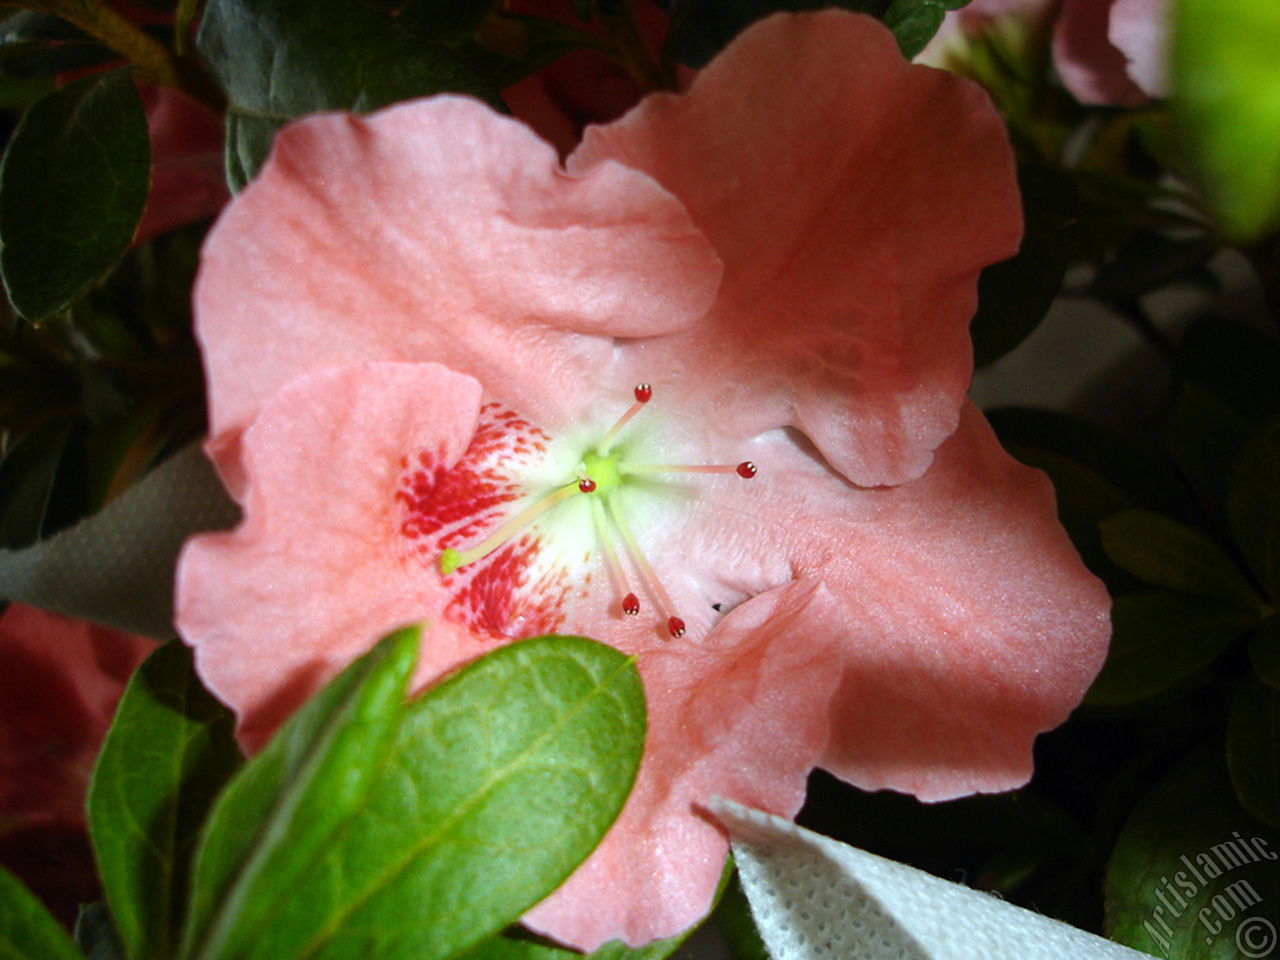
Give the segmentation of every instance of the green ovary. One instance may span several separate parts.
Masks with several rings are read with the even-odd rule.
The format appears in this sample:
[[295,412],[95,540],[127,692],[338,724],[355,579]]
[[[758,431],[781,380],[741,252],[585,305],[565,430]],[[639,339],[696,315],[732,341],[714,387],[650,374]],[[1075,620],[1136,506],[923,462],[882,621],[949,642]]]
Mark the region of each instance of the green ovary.
[[582,466],[586,476],[596,483],[596,494],[604,498],[623,484],[624,478],[619,466],[619,454],[601,455],[593,451],[588,453],[583,457]]

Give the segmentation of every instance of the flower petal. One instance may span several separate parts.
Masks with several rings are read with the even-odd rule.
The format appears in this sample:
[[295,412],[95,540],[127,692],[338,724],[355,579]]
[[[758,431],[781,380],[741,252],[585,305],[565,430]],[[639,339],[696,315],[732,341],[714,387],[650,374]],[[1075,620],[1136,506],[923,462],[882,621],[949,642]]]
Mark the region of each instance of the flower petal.
[[771,17],[749,28],[702,72],[686,95],[649,97],[621,121],[587,131],[582,147],[568,160],[570,172],[582,174],[611,159],[649,173],[682,200],[725,262],[725,285],[709,320],[660,344],[643,344],[652,362],[682,369],[695,362],[708,390],[733,393],[732,416],[722,427],[745,437],[782,424],[800,426],[838,470],[862,485],[902,482],[925,471],[933,449],[952,432],[973,369],[967,327],[976,306],[976,280],[981,267],[1014,254],[1022,230],[1013,159],[1001,121],[979,87],[955,76],[904,62],[889,31],[868,17],[829,12]]
[[592,387],[590,375],[612,348],[607,337],[665,333],[691,323],[709,307],[720,278],[719,260],[678,202],[643,174],[610,164],[585,180],[563,176],[554,150],[524,126],[465,98],[439,97],[387,109],[373,116],[325,115],[308,118],[283,130],[262,173],[230,206],[207,242],[196,295],[197,322],[209,381],[213,455],[235,495],[243,486],[234,445],[268,396],[297,375],[329,366],[367,360],[433,360],[505,387],[550,421],[559,407]]
[[[183,638],[195,648],[198,672],[211,691],[236,711],[243,741],[259,744],[295,707],[387,632],[405,624],[438,617],[446,601],[437,571],[407,557],[394,512],[396,487],[407,455],[430,449],[445,467],[456,463],[474,436],[481,388],[473,379],[434,364],[369,363],[333,369],[299,378],[272,398],[243,438],[249,480],[244,523],[233,532],[205,535],[189,541],[178,564],[176,625]],[[483,650],[462,650],[448,623],[435,623],[424,646],[419,676],[435,676]]]
[[808,775],[827,742],[827,703],[840,678],[830,667],[840,615],[830,595],[819,583],[791,583],[738,606],[703,642],[650,646],[638,655],[638,667],[645,682],[649,725],[645,754],[637,782],[621,816],[597,850],[556,893],[525,916],[525,925],[586,951],[615,938],[636,946],[686,929],[707,914],[729,848],[723,831],[697,809],[713,795],[727,796],[791,817],[802,805]]
[[1053,61],[1065,86],[1083,104],[1128,107],[1140,106],[1147,102],[1147,96],[1127,74],[1125,55],[1113,45],[1108,35],[1112,0],[1064,0],[1052,40]]
[[833,517],[833,503],[809,502],[808,517],[792,516],[790,523],[813,540],[792,557],[799,577],[822,577],[844,611],[843,682],[832,703],[832,741],[819,766],[865,789],[891,788],[931,800],[1014,788],[1031,777],[1033,737],[1061,723],[1078,703],[1105,659],[1109,635],[1109,599],[1103,585],[1086,570],[1057,520],[1049,480],[1005,454],[978,410],[968,405],[958,432],[939,449],[930,473],[910,485],[866,491]]
[[1169,94],[1168,63],[1169,19],[1164,0],[1115,0],[1110,12],[1108,39],[1127,59],[1126,72],[1144,93],[1152,97],[1163,97]]

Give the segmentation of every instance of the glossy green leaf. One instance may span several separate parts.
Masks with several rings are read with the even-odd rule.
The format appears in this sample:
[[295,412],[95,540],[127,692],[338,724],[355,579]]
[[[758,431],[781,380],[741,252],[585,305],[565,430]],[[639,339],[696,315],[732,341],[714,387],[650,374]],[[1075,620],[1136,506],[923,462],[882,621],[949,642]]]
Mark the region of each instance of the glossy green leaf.
[[365,804],[389,756],[404,713],[405,689],[417,656],[418,630],[414,627],[390,635],[344,671],[293,716],[223,792],[204,830],[196,863],[190,911],[183,944],[183,956],[226,957],[245,955],[260,927],[269,926],[281,900],[290,896],[296,884]]
[[1113,706],[1135,702],[1162,692],[1190,678],[1212,663],[1235,641],[1247,634],[1255,619],[1217,601],[1168,593],[1145,593],[1115,597],[1112,610],[1113,636],[1106,663],[1086,696],[1087,702],[1094,705]]
[[[696,68],[702,68],[721,50],[753,22],[780,11],[818,10],[831,5],[820,0],[675,0],[667,39],[664,49],[664,58]],[[876,15],[883,14],[890,0],[873,0],[874,11],[862,5],[862,12],[872,12]]]
[[[197,904],[185,951],[188,957],[341,960],[354,956],[422,960],[454,956],[497,933],[559,885],[599,841],[620,810],[638,769],[644,739],[643,689],[633,663],[613,649],[582,638],[550,637],[506,646],[473,663],[409,706],[393,739],[357,737],[343,724],[320,723],[344,702],[327,689],[286,726],[220,802],[203,843],[197,874]],[[310,759],[306,766],[283,763],[286,753]],[[319,734],[327,734],[334,746],[319,746]]]
[[[401,100],[442,92],[466,93],[499,105],[496,82],[485,72],[483,51],[472,45],[455,48],[457,21],[447,16],[448,28],[421,16],[394,17],[381,5],[340,0],[210,0],[204,11],[197,42],[203,61],[225,90],[230,101],[228,140],[229,181],[234,185],[247,181],[265,158],[274,130],[289,120],[313,112],[336,109],[364,112]],[[475,10],[462,2],[453,12],[472,16]]]
[[11,549],[20,549],[38,541],[46,533],[46,520],[54,501],[53,492],[69,441],[73,434],[73,422],[60,418],[46,423],[12,445],[0,462],[0,546]]
[[1172,48],[1174,107],[1182,147],[1221,229],[1232,241],[1243,244],[1255,241],[1280,228],[1280,58],[1275,53],[1280,30],[1280,5],[1271,0],[1179,0],[1173,5]]
[[1146,582],[1194,596],[1216,598],[1241,607],[1244,611],[1261,609],[1263,603],[1228,555],[1207,536],[1166,516],[1143,510],[1126,510],[1106,518],[1099,525],[1102,542],[1110,557],[1120,566]]
[[1275,857],[1280,850],[1280,834],[1255,820],[1238,806],[1217,748],[1209,748],[1184,760],[1140,801],[1124,826],[1106,869],[1106,927],[1111,938],[1150,954],[1182,960],[1235,960],[1247,956],[1266,956],[1268,952],[1242,953],[1241,945],[1266,946],[1253,935],[1267,935],[1275,904],[1280,903],[1280,874]]
[[234,717],[202,687],[194,672],[191,651],[176,639],[157,650],[143,663],[129,683],[98,759],[88,797],[89,827],[100,874],[116,931],[130,957],[165,960],[175,954],[183,917],[186,883],[197,835],[216,794],[239,765],[240,756],[232,735]]
[[1280,689],[1280,615],[1274,614],[1259,626],[1249,641],[1248,652],[1253,670],[1264,683],[1276,689]]
[[0,168],[0,270],[11,301],[20,314],[33,321],[42,321],[67,308],[117,262],[132,241],[148,195],[150,168],[150,147],[143,105],[126,69],[69,83],[32,106],[14,133]]
[[1280,828],[1280,691],[1251,676],[1242,683],[1233,700],[1227,729],[1227,758],[1232,782],[1241,803],[1252,815],[1275,828]]
[[1244,447],[1235,461],[1228,502],[1229,518],[1236,543],[1248,562],[1254,575],[1272,600],[1280,600],[1280,416],[1269,421]]
[[893,0],[883,16],[883,22],[893,31],[904,56],[910,60],[920,53],[937,32],[947,11],[958,9],[966,5],[970,0]]
[[979,279],[979,307],[971,325],[976,365],[981,366],[1000,358],[1020,344],[1042,320],[1061,288],[1070,254],[1078,201],[1074,183],[1065,173],[1045,167],[1021,164],[1018,173],[1025,225],[1021,247],[1014,257],[986,268]]
[[0,866],[0,960],[85,960],[74,944],[56,920],[31,892],[12,874]]

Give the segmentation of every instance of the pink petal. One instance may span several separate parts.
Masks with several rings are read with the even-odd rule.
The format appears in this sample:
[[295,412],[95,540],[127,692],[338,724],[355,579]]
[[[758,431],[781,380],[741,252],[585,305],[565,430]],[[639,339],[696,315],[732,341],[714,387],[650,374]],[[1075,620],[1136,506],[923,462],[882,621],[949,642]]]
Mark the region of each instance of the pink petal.
[[622,815],[598,849],[555,894],[523,917],[529,927],[587,951],[615,938],[636,946],[686,929],[707,914],[729,848],[723,831],[698,809],[715,793],[792,817],[802,805],[808,775],[827,742],[827,703],[838,682],[838,672],[828,669],[840,618],[829,594],[818,582],[792,583],[755,598],[735,610],[710,636],[697,644],[650,645],[637,659],[648,699],[649,730],[640,774]]
[[1110,13],[1108,36],[1110,42],[1126,57],[1126,74],[1150,97],[1165,97],[1170,93],[1167,62],[1169,22],[1164,0],[1115,0]]
[[1148,98],[1127,74],[1125,57],[1108,39],[1109,22],[1112,0],[1064,0],[1052,41],[1053,61],[1065,86],[1083,104],[1129,107],[1142,106]]
[[387,109],[369,118],[321,114],[283,130],[261,175],[233,202],[207,242],[196,297],[197,320],[210,386],[212,453],[234,493],[243,485],[235,448],[238,436],[275,389],[309,371],[362,360],[437,360],[489,382],[504,384],[545,420],[592,388],[592,374],[611,350],[607,337],[666,333],[692,322],[708,308],[719,280],[719,260],[678,203],[643,174],[609,165],[585,180],[564,177],[554,151],[525,127],[467,99],[440,97]]
[[933,467],[921,480],[898,487],[864,491],[833,516],[838,491],[808,505],[809,517],[792,516],[789,529],[808,532],[812,541],[791,556],[798,576],[822,578],[845,614],[842,686],[833,701],[831,743],[820,766],[868,790],[891,788],[931,800],[1010,789],[1026,782],[1032,771],[1031,745],[1036,734],[1059,725],[1079,702],[1105,658],[1109,636],[1109,598],[1102,584],[1086,570],[1056,519],[1053,489],[1044,475],[1020,464],[1003,451],[980,413],[969,404],[957,433],[938,450]]
[[981,267],[1015,253],[1021,229],[1013,160],[1001,122],[980,88],[955,76],[904,63],[889,32],[870,18],[833,12],[774,16],[749,28],[701,73],[686,95],[650,97],[617,124],[590,129],[568,166],[580,174],[611,158],[649,173],[682,200],[725,262],[725,285],[708,321],[648,348],[651,362],[690,371],[723,406],[733,392],[732,418],[720,427],[744,437],[781,424],[800,426],[838,470],[860,484],[898,483],[924,472],[934,449],[953,429],[972,369],[967,326],[976,306],[976,279]]
[[[433,450],[443,465],[454,464],[472,439],[479,409],[479,385],[472,379],[434,364],[373,363],[339,368],[302,377],[275,395],[243,438],[247,474],[246,519],[237,531],[196,537],[185,546],[177,573],[177,628],[195,649],[199,674],[212,692],[236,709],[243,741],[256,746],[315,690],[392,629],[439,616],[445,601],[437,572],[408,555],[394,514],[396,488],[406,455]],[[446,624],[437,624],[424,648],[420,675],[434,676],[484,651],[459,649]]]

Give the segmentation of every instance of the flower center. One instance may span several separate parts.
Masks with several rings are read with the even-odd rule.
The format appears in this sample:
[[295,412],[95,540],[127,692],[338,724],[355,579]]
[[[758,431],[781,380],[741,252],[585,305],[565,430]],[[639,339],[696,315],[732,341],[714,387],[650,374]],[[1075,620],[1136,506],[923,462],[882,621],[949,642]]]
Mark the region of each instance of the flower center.
[[756,476],[756,466],[748,461],[732,465],[641,464],[629,461],[620,453],[613,452],[613,443],[625,426],[652,398],[652,389],[647,383],[635,387],[635,402],[614,424],[595,447],[583,456],[574,477],[516,513],[481,541],[463,552],[452,548],[441,551],[440,570],[446,576],[493,553],[555,507],[576,496],[590,495],[591,511],[599,545],[623,614],[635,617],[642,609],[637,592],[632,588],[615,540],[620,542],[632,568],[647,593],[656,602],[671,637],[682,637],[686,628],[671,599],[619,509],[619,494],[633,478],[646,475],[677,474],[734,474],[746,480]]

